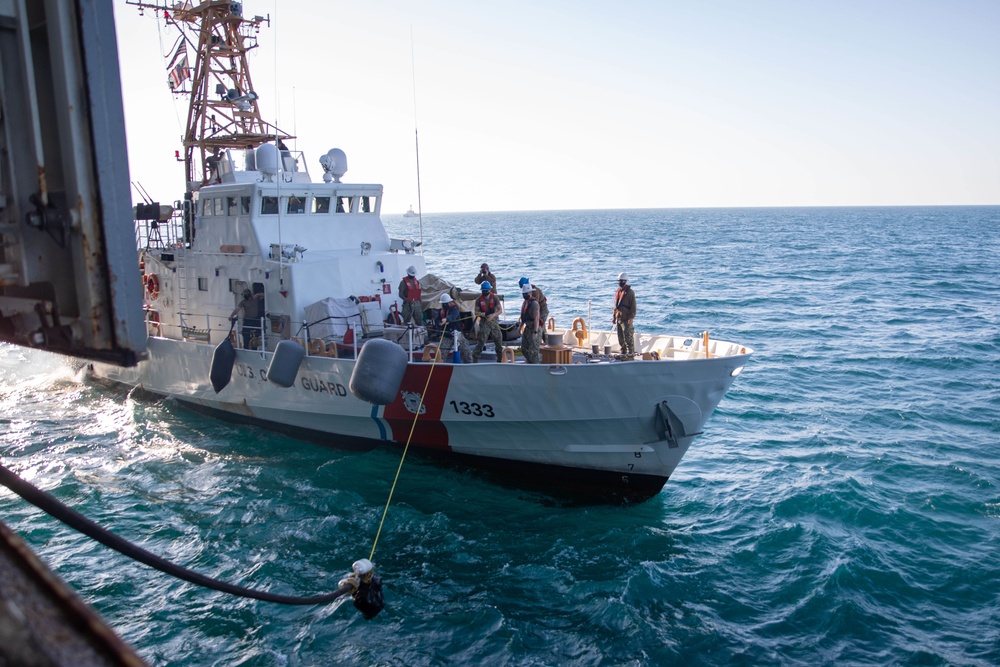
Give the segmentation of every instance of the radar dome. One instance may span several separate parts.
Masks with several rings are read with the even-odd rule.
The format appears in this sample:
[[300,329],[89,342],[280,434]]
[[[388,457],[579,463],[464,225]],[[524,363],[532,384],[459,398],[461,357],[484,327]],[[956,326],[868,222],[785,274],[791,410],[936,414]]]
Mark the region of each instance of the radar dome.
[[320,157],[320,163],[324,170],[324,182],[334,181],[339,183],[341,178],[347,171],[347,163],[346,154],[341,149],[333,148],[324,155]]
[[269,179],[278,173],[278,151],[275,145],[270,143],[266,143],[259,146],[256,150],[256,168]]

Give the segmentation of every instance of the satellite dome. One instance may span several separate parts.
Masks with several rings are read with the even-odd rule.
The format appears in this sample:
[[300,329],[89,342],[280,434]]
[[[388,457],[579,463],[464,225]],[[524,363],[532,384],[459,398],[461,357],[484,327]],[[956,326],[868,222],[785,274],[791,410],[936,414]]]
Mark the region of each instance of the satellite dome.
[[269,180],[278,173],[278,151],[275,145],[270,143],[264,143],[257,148],[255,152],[257,170],[264,174]]
[[324,182],[334,181],[339,183],[341,178],[347,171],[347,163],[346,154],[341,149],[333,148],[324,155],[320,157],[320,163],[324,170]]

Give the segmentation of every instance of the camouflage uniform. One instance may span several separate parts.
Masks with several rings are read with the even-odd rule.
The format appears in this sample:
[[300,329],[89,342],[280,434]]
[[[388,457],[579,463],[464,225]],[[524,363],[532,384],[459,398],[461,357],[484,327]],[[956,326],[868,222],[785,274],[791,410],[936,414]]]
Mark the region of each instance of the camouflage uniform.
[[[450,354],[454,345],[454,334],[451,332],[444,332],[442,336],[439,347],[441,357],[441,361],[450,362],[451,360]],[[458,340],[460,356],[463,363],[472,363],[473,357],[471,348],[461,332],[458,332]]]
[[539,305],[539,319],[540,327],[543,332],[546,330],[549,313],[547,299],[540,288],[532,284],[531,286],[534,290],[534,295]]
[[521,337],[521,347],[522,353],[527,363],[532,364],[540,363],[540,358],[539,341],[541,328],[536,328],[535,322],[534,313],[540,307],[537,301],[533,298],[525,301],[522,310],[521,319],[524,324],[523,331]]
[[477,314],[482,316],[479,321],[479,328],[476,346],[472,353],[473,363],[477,363],[488,338],[493,341],[497,356],[497,361],[502,363],[503,355],[502,333],[498,323],[495,319],[489,319],[487,316],[499,311],[499,301],[490,292],[493,307],[489,307],[488,303],[484,306],[484,296],[480,296],[477,300]]
[[[420,285],[414,276],[406,276],[400,283],[397,291],[400,297],[403,301],[401,312],[402,324],[407,326],[412,321],[413,325],[418,327],[424,325],[422,306],[420,298]],[[412,287],[406,283],[409,280],[413,282]],[[415,298],[411,299],[411,292],[415,292]]]
[[630,285],[624,284],[616,291],[614,313],[613,317],[616,323],[617,334],[622,354],[629,354],[634,353],[634,331],[632,322],[637,311],[635,294]]

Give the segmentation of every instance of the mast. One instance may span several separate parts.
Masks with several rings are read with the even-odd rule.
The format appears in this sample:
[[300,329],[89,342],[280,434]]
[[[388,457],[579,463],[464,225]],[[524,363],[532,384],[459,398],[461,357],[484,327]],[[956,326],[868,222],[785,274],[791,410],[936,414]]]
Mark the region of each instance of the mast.
[[[258,46],[257,37],[262,23],[270,24],[270,17],[244,18],[242,3],[225,0],[208,0],[198,3],[161,0],[126,0],[126,4],[137,6],[140,11],[151,10],[178,29],[180,37],[168,67],[173,93],[190,95],[186,130],[183,138],[186,185],[189,192],[218,179],[214,169],[223,150],[254,148],[270,140],[280,141],[294,138],[262,120],[247,61],[247,53]],[[194,67],[187,66],[187,46],[195,51]],[[190,80],[189,90],[184,84]]]

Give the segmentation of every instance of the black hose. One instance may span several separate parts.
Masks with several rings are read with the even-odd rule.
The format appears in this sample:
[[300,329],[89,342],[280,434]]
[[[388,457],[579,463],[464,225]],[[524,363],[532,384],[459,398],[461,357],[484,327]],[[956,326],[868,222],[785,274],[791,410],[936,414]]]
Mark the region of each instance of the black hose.
[[250,589],[220,581],[177,565],[147,551],[108,531],[43,491],[26,482],[4,466],[0,464],[0,482],[22,498],[63,523],[114,550],[139,562],[175,577],[204,587],[238,596],[270,602],[293,605],[310,605],[327,603],[352,592],[355,587],[345,583],[333,592],[310,597],[288,596]]

